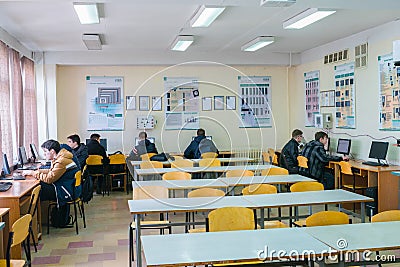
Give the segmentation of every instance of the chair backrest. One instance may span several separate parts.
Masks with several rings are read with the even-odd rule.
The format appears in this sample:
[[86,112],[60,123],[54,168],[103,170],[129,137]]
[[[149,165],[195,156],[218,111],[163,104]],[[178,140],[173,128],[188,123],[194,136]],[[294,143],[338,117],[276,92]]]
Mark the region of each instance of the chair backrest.
[[349,224],[349,220],[348,215],[342,212],[336,211],[322,211],[311,215],[306,218],[306,227],[315,226],[334,225],[345,224]]
[[265,176],[270,175],[289,175],[289,173],[287,169],[282,168],[278,167],[273,167],[275,168],[271,168],[262,170],[261,175]]
[[201,153],[201,158],[217,158],[218,154],[214,152],[206,152],[202,154]]
[[231,171],[227,171],[225,175],[227,177],[241,177],[254,176],[254,172],[249,170],[229,170]]
[[163,164],[162,162],[154,161],[144,161],[140,163],[140,168],[143,169],[148,169],[159,168],[163,168]]
[[255,223],[253,210],[243,207],[222,207],[224,208],[219,208],[210,212],[208,216],[208,230],[211,232],[224,231],[247,230],[255,230]]
[[190,180],[191,178],[191,174],[186,172],[183,172],[177,171],[175,172],[171,172],[163,174],[162,177],[163,180]]
[[82,173],[81,171],[77,171],[75,174],[75,181],[76,179],[75,183],[75,187],[80,186],[82,181]]
[[185,159],[181,156],[173,156],[173,158],[175,161]]
[[188,198],[197,197],[212,197],[225,196],[225,192],[219,189],[209,188],[199,188],[201,189],[196,189],[188,193]]
[[28,211],[27,213],[32,214],[30,215],[34,216],[37,208],[37,203],[39,196],[41,188],[41,185],[37,185],[32,191],[30,198],[30,202],[29,206]]
[[31,222],[32,218],[32,214],[27,214],[15,221],[11,228],[10,232],[12,232],[12,242],[11,247],[18,245],[24,241],[27,237],[29,233],[29,226]]
[[158,186],[143,186],[141,187],[135,187],[133,190],[133,198],[134,200],[147,199],[163,199],[168,198],[168,190],[166,187]]
[[262,158],[264,163],[270,163],[271,161],[270,157],[268,152],[264,151],[263,153],[262,151]]
[[277,193],[277,189],[275,186],[268,184],[253,184],[243,188],[242,193],[244,195],[249,195],[268,194],[275,194]]
[[147,154],[143,154],[139,157],[141,157],[142,161],[150,161],[150,158],[155,155],[158,155],[155,153],[145,153]]
[[297,158],[298,162],[298,166],[304,168],[308,168],[308,159],[306,157],[299,155]]
[[189,167],[193,167],[193,161],[186,159],[178,159],[180,160],[176,160],[172,162],[171,163],[171,167],[174,168],[180,168]]
[[103,157],[99,155],[89,155],[87,159],[86,160],[86,164],[89,165],[103,165],[102,161]]
[[381,222],[396,221],[400,221],[400,210],[387,210],[389,211],[384,211],[372,216],[371,221],[372,222]]
[[293,192],[298,192],[315,191],[320,191],[324,190],[324,188],[323,184],[318,182],[314,182],[310,181],[311,182],[298,182],[294,184],[290,187],[290,191]]
[[270,160],[271,163],[275,165],[278,165],[278,158],[276,154],[274,149],[270,148],[269,147],[268,152]]
[[343,161],[341,161],[339,162],[341,173],[349,175],[353,175],[353,170],[352,172],[351,164],[349,162]]
[[109,158],[110,163],[109,161],[109,163],[110,165],[115,164],[126,164],[126,160],[125,155],[121,154],[113,154],[115,155],[110,155]]
[[221,162],[218,159],[214,158],[204,158],[199,161],[199,167],[208,167],[221,166]]

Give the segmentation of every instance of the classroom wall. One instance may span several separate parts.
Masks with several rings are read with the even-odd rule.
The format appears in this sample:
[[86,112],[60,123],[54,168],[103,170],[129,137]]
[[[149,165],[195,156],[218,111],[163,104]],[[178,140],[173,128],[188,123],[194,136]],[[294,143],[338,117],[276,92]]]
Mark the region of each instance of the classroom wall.
[[[84,141],[92,133],[87,131],[86,76],[124,76],[124,95],[130,95],[141,96],[160,96],[164,94],[163,77],[195,77],[199,79],[200,97],[215,96],[221,95],[225,96],[238,95],[238,83],[237,79],[238,75],[259,76],[272,76],[272,100],[273,124],[272,128],[250,129],[239,128],[239,104],[237,100],[237,111],[224,110],[220,111],[200,111],[200,127],[206,129],[206,135],[212,135],[215,143],[220,150],[242,149],[281,148],[290,137],[288,103],[288,78],[289,69],[285,67],[243,66],[230,67],[219,64],[205,63],[195,63],[169,67],[163,66],[57,66],[57,78],[56,82],[57,100],[57,134],[60,141],[66,140],[67,135],[78,133]],[[100,132],[101,136],[108,139],[109,153],[120,149],[127,153],[133,147],[134,139],[141,130],[136,129],[136,116],[152,114],[157,120],[157,127],[153,130],[148,130],[148,135],[156,138],[156,146],[160,152],[183,151],[196,133],[196,130],[163,130],[165,111],[155,111],[149,112],[134,110],[125,111],[125,130],[112,132],[108,131]]]
[[[306,140],[312,140],[315,132],[319,130],[313,127],[304,128],[305,122],[304,75],[305,72],[320,70],[320,91],[334,90],[334,66],[354,61],[354,47],[363,43],[368,42],[368,63],[366,67],[355,70],[356,118],[356,129],[338,129],[334,128],[329,130],[329,134],[333,139],[331,143],[331,149],[336,150],[337,138],[352,138],[352,144],[351,152],[355,158],[367,159],[371,142],[373,140],[383,139],[391,144],[396,144],[396,138],[400,138],[400,133],[397,131],[383,131],[379,130],[379,97],[378,93],[379,87],[378,63],[377,56],[384,55],[392,52],[392,41],[400,39],[400,21],[395,21],[345,38],[307,51],[302,54],[302,64],[294,67],[289,75],[290,115],[290,128],[299,128],[304,129]],[[339,63],[323,65],[323,56],[336,51],[349,48],[350,56],[350,60]],[[400,147],[390,146],[387,159],[392,163],[400,164]],[[330,113],[335,114],[335,108],[325,108],[321,108],[321,113]],[[367,137],[362,135],[369,135],[374,138]]]

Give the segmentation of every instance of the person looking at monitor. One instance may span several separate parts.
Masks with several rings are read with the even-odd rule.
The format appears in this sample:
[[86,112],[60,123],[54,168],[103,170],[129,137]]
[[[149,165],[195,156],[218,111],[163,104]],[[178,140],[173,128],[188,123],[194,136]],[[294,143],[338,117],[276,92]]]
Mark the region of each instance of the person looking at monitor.
[[158,154],[158,152],[154,143],[150,142],[147,138],[147,133],[145,132],[140,132],[139,135],[139,140],[138,145],[134,147],[130,153],[129,157],[132,158],[148,153],[153,153]]
[[300,129],[295,129],[292,133],[292,138],[288,142],[282,149],[280,156],[280,167],[287,169],[289,172],[289,174],[297,174],[299,171],[298,162],[297,158],[299,154],[299,149],[298,147],[303,137],[303,133]]
[[330,161],[336,161],[347,160],[349,159],[347,155],[339,156],[331,156],[327,154],[324,148],[328,141],[328,135],[324,132],[320,131],[320,132],[315,133],[315,140],[308,142],[300,154],[308,159],[308,168],[300,168],[299,173],[317,180],[323,184],[325,189],[334,189],[334,176],[332,172],[328,171],[325,167]]
[[214,152],[218,154],[219,152],[212,140],[207,139],[206,137],[205,130],[201,128],[197,130],[197,135],[191,142],[184,152],[184,157],[188,159],[197,159],[201,158],[201,154],[208,152]]
[[80,142],[80,138],[79,135],[75,134],[74,134],[67,137],[67,143],[70,148],[71,148],[73,153],[78,159],[81,169],[82,171],[86,164],[86,160],[88,156],[88,149],[86,145]]

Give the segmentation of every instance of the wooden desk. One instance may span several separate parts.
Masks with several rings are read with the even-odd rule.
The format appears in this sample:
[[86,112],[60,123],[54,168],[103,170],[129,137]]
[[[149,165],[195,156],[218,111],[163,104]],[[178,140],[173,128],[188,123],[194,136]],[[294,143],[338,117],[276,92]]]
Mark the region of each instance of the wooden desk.
[[[0,192],[0,208],[9,208],[9,224],[11,225],[20,218],[21,211],[21,207],[27,204],[29,205],[31,191],[39,184],[38,180],[29,178],[26,180],[16,181],[12,181],[13,185],[8,191],[4,192]],[[12,257],[18,260],[21,256],[21,246],[17,246],[12,249]],[[32,223],[37,222],[35,218]],[[39,215],[34,217],[36,217],[40,219]],[[36,214],[40,214],[39,212]]]
[[[394,165],[386,167],[381,167],[365,165],[358,161],[350,160],[351,165],[359,171],[356,173],[362,176],[366,176],[368,180],[368,187],[378,186],[378,212],[386,211],[387,210],[398,209],[399,205],[399,184],[400,178],[392,174],[392,172],[400,170],[400,166],[396,166]],[[340,187],[339,186],[340,174],[339,162],[330,162],[329,167],[334,169],[335,183],[336,188]]]
[[6,254],[6,248],[7,248],[9,232],[11,227],[9,221],[9,208],[0,208],[0,221],[1,225],[0,236],[0,259],[4,259]]
[[[238,163],[243,162],[247,163],[248,162],[252,162],[256,161],[256,159],[245,157],[240,157],[236,158],[216,158],[222,163],[228,163],[226,164],[233,163]],[[131,161],[131,164],[134,166],[138,166],[144,161]],[[170,166],[172,161],[162,161],[163,165],[166,166]],[[192,161],[196,164],[197,163],[201,160],[199,159],[190,159]]]

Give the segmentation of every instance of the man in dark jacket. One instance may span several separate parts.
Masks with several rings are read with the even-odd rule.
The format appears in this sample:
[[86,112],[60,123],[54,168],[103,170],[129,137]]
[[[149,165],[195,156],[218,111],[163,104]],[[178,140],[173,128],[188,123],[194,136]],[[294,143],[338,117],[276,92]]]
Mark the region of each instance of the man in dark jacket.
[[78,159],[81,170],[83,170],[83,169],[86,164],[86,160],[88,156],[88,149],[86,145],[80,142],[80,138],[79,135],[75,134],[74,134],[67,137],[67,143],[69,147],[71,147],[73,153]]
[[184,152],[184,157],[188,159],[197,159],[201,158],[201,154],[208,152],[214,152],[218,154],[219,152],[214,143],[210,140],[206,139],[205,130],[201,128],[197,130],[197,135],[191,142]]
[[334,189],[334,177],[332,173],[326,170],[325,171],[325,166],[331,161],[335,161],[348,160],[348,156],[343,156],[343,158],[338,156],[331,156],[327,154],[324,148],[328,141],[328,135],[324,132],[320,131],[315,134],[315,140],[308,142],[301,153],[304,156],[308,159],[308,169],[300,168],[300,174],[308,176],[315,179],[324,184],[325,189]]
[[[90,136],[90,140],[87,144],[88,151],[88,155],[98,155],[103,157],[103,161],[102,159],[103,165],[104,165],[108,166],[109,160],[108,156],[107,156],[105,148],[100,144],[100,135],[96,133],[95,133]],[[101,190],[103,183],[103,177],[99,176],[97,180],[97,184],[96,191],[97,194],[101,194]],[[99,172],[103,170],[103,168],[108,168],[104,166],[103,166],[101,170],[99,168]]]
[[299,170],[297,156],[298,158],[299,152],[298,147],[303,137],[302,135],[303,133],[300,129],[295,129],[292,133],[292,138],[283,148],[280,155],[280,166],[288,170],[290,174],[297,174]]
[[130,153],[129,157],[132,158],[148,153],[153,153],[158,154],[158,152],[154,143],[150,142],[147,138],[147,133],[145,132],[140,132],[139,135],[139,141],[138,145],[134,147]]

